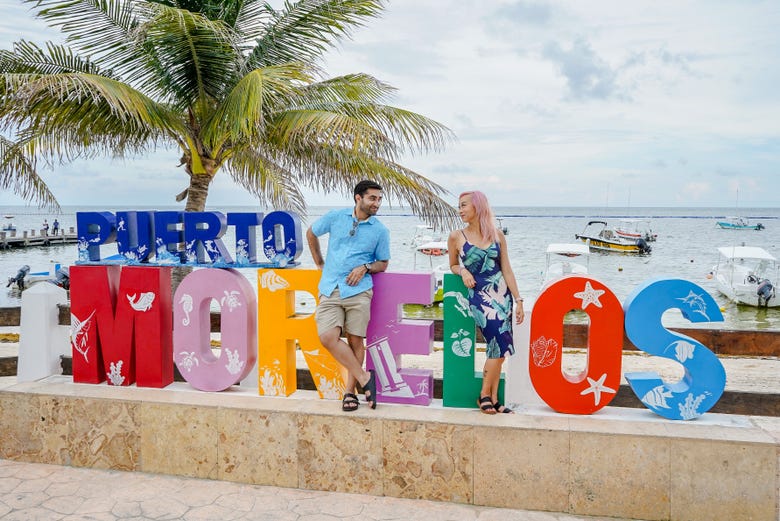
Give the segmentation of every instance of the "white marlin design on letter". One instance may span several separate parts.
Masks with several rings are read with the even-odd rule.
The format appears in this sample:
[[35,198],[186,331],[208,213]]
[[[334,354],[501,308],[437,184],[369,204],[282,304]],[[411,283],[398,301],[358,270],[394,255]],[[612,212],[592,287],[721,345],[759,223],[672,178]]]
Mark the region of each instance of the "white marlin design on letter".
[[89,362],[87,353],[89,349],[88,342],[88,332],[91,326],[92,319],[96,312],[94,309],[93,311],[84,321],[80,321],[74,314],[71,314],[71,329],[70,336],[71,344],[75,350],[84,356],[85,362]]
[[136,301],[136,294],[126,296],[132,308],[137,311],[141,311],[145,312],[152,308],[151,307],[156,295],[152,292],[147,292],[141,294]]

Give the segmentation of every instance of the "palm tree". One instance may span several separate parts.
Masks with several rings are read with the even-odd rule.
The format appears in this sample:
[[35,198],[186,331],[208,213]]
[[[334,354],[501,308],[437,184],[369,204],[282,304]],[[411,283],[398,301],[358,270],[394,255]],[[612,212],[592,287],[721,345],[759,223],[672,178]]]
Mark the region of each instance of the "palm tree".
[[302,189],[348,193],[357,181],[371,177],[382,184],[389,199],[408,203],[416,214],[435,226],[451,224],[456,213],[442,198],[446,189],[396,162],[402,154],[439,151],[455,137],[446,127],[424,116],[387,104],[395,89],[365,73],[326,78],[318,63],[325,51],[354,28],[382,12],[383,0],[287,0],[279,11],[258,0],[22,0],[33,5],[34,15],[66,34],[65,45],[46,43],[45,48],[24,40],[15,43],[12,50],[0,51],[0,129],[14,138],[0,141],[0,183],[43,204],[57,204],[35,168],[40,160],[49,165],[98,156],[131,157],[148,154],[159,147],[178,147],[189,183],[176,200],[186,199],[186,211],[204,211],[211,180],[222,170],[265,205],[306,213]]

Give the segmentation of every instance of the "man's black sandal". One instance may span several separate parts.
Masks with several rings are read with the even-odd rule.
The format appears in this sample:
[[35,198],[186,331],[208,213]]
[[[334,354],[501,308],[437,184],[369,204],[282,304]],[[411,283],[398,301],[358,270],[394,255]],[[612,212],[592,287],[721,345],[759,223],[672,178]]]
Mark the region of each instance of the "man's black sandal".
[[373,370],[369,370],[370,377],[369,380],[363,388],[366,399],[372,409],[376,409],[377,403],[376,399],[377,397],[375,371]]
[[345,393],[343,397],[342,404],[342,410],[348,412],[356,411],[359,407],[359,403],[358,399],[356,395],[352,393]]

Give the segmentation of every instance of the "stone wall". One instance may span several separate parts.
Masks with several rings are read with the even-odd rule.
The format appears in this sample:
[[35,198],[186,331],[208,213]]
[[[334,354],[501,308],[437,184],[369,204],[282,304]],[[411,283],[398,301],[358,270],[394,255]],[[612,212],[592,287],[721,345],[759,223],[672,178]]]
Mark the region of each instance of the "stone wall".
[[778,443],[780,439],[780,419],[710,414],[689,422],[670,422],[646,410],[609,407],[591,416],[561,415],[544,408],[522,410],[519,414],[487,416],[473,410],[427,407],[381,404],[375,411],[363,406],[355,413],[342,413],[338,402],[317,399],[314,392],[300,391],[287,398],[260,397],[255,390],[232,389],[221,393],[199,393],[185,383],[175,383],[163,390],[74,384],[67,376],[54,376],[38,382],[18,383],[9,378],[0,392],[0,457],[13,460],[168,474],[307,489],[337,491],[569,513],[651,520],[774,520],[778,518]]

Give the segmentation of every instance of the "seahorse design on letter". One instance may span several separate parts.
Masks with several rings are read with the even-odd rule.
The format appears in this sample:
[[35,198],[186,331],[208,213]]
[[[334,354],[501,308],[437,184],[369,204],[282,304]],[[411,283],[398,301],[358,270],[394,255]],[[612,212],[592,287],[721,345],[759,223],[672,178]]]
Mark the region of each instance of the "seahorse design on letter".
[[193,309],[193,300],[190,294],[183,294],[183,295],[179,302],[182,306],[182,310],[186,316],[182,320],[182,324],[187,327],[190,323],[190,319],[189,314]]

